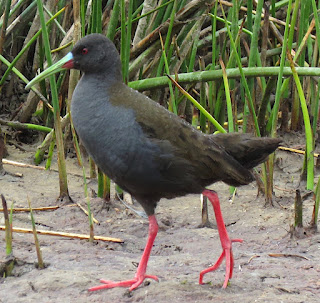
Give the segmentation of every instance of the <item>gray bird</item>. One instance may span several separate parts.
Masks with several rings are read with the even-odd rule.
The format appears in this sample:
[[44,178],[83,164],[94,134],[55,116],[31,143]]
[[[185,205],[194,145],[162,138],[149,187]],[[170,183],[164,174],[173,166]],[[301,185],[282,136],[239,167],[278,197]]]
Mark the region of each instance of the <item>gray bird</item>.
[[113,43],[103,35],[91,34],[78,41],[71,52],[65,57],[38,76],[27,85],[29,87],[60,68],[72,68],[80,70],[83,74],[74,91],[71,104],[71,113],[74,126],[86,149],[100,169],[123,189],[131,194],[141,204],[149,218],[149,233],[148,240],[136,273],[133,279],[117,282],[102,280],[102,285],[90,288],[91,291],[104,288],[129,287],[131,291],[136,288],[147,278],[158,280],[156,276],[146,275],[147,264],[158,229],[155,213],[156,205],[161,198],[173,198],[190,194],[201,193],[209,199],[213,205],[223,252],[214,265],[200,272],[199,284],[202,284],[204,274],[217,268],[226,257],[226,273],[223,287],[227,286],[228,281],[232,276],[234,262],[232,252],[232,242],[242,242],[240,239],[230,240],[223,221],[217,194],[205,188],[219,180],[233,186],[247,185],[254,180],[251,169],[265,160],[279,145],[282,140],[274,138],[258,138],[245,134],[233,133],[229,134],[207,135],[198,131],[188,123],[144,95],[128,87],[122,80],[120,57]]

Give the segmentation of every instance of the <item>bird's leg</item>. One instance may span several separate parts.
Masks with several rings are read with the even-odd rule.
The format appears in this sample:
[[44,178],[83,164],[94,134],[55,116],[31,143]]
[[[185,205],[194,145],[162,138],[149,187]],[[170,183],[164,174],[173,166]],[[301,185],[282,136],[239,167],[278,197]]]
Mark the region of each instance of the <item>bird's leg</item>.
[[150,278],[158,281],[158,277],[151,275],[146,275],[146,271],[149,258],[153,245],[155,239],[158,232],[158,226],[157,221],[155,215],[148,216],[149,222],[149,234],[148,238],[147,243],[142,256],[134,278],[130,280],[115,282],[107,280],[100,280],[100,282],[105,284],[90,288],[89,291],[94,291],[102,289],[106,289],[118,287],[129,287],[130,291],[131,291],[138,287],[146,278]]
[[226,271],[225,280],[223,285],[223,289],[227,287],[228,282],[232,277],[234,262],[232,251],[232,242],[242,242],[242,239],[230,239],[227,232],[222,215],[218,196],[216,192],[209,190],[204,190],[202,195],[207,196],[211,203],[212,203],[215,214],[218,230],[220,238],[221,244],[223,250],[220,256],[214,265],[200,272],[199,284],[203,284],[203,276],[207,273],[216,270],[221,264],[224,258],[226,258]]

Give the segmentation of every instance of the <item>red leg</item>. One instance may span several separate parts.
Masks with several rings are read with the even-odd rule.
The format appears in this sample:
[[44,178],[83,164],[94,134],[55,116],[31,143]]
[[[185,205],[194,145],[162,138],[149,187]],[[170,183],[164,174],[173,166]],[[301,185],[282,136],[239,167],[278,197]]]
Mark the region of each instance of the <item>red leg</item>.
[[130,280],[121,281],[119,282],[115,282],[107,280],[100,280],[100,282],[105,284],[90,288],[89,291],[94,291],[102,289],[107,289],[117,287],[129,287],[130,291],[131,291],[138,287],[146,278],[150,278],[158,281],[158,277],[150,275],[146,275],[147,264],[148,262],[152,247],[158,231],[158,226],[157,221],[155,215],[151,215],[149,218],[149,234],[146,246],[145,248],[134,278]]
[[204,190],[203,195],[208,197],[213,206],[215,214],[218,230],[223,251],[218,259],[214,265],[200,272],[199,284],[203,284],[203,276],[207,273],[216,270],[221,264],[224,258],[226,258],[226,271],[225,280],[222,288],[226,288],[228,282],[232,277],[234,262],[232,251],[232,242],[242,242],[242,239],[234,239],[230,240],[224,223],[222,215],[218,196],[216,192],[208,190]]

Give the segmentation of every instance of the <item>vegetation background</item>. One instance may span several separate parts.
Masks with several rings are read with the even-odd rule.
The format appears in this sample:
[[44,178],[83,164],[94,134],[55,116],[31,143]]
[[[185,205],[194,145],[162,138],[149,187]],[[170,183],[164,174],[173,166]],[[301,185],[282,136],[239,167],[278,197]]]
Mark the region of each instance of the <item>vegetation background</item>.
[[[58,157],[59,187],[53,195],[69,201],[68,178],[65,162],[66,158],[77,155],[79,165],[83,167],[82,155],[86,153],[78,146],[77,137],[70,120],[69,106],[73,90],[80,76],[78,71],[63,71],[27,91],[24,86],[40,72],[64,56],[81,37],[91,33],[102,33],[114,42],[121,56],[123,79],[128,85],[146,94],[205,133],[224,132],[246,132],[261,136],[302,138],[296,148],[285,141],[281,148],[289,152],[304,154],[298,164],[301,168],[300,181],[294,192],[287,193],[295,202],[295,218],[292,233],[298,235],[302,225],[302,200],[312,194],[312,216],[305,230],[317,230],[320,195],[320,180],[317,175],[319,140],[319,62],[320,40],[319,1],[313,0],[249,1],[229,0],[73,0],[0,0],[0,179],[7,173],[1,164],[6,162],[6,146],[12,145],[22,149],[21,145],[30,145],[33,149],[33,162],[50,170],[53,157]],[[273,154],[257,174],[257,183],[265,198],[265,203],[274,220],[267,228],[278,234],[278,229],[273,229],[282,218],[279,211],[271,207],[274,203],[274,168],[276,160]],[[89,158],[90,178],[98,178],[98,196],[110,200],[110,180],[100,172]],[[68,287],[52,286],[52,297],[60,290],[72,298],[74,289],[79,290],[79,285],[91,283],[95,273],[90,273],[91,277]],[[256,290],[271,293],[253,280],[252,285],[248,286],[244,276],[241,287],[244,300]],[[12,235],[9,231],[12,226],[12,211],[11,216],[5,215],[6,231],[6,254],[12,257]],[[84,188],[88,206],[91,241],[94,235],[93,219],[86,181],[86,173],[83,168]],[[290,269],[293,263],[288,262],[287,271],[289,277],[297,275],[310,268],[307,258],[300,267]],[[65,217],[64,226],[83,223],[79,218],[75,219],[70,212],[61,211]],[[63,253],[52,267],[67,266],[73,257]],[[44,293],[56,276],[68,278],[64,273],[54,272],[52,277],[49,269],[48,283],[44,282]],[[11,270],[14,262],[11,258],[5,268],[0,270],[6,277]],[[138,244],[144,236],[134,229],[132,237]],[[312,282],[306,279],[306,289],[312,285],[317,288],[320,282],[313,277]],[[301,240],[300,247],[308,251],[311,246],[308,240]],[[267,241],[263,233],[256,233],[256,243]],[[119,228],[109,223],[106,230],[120,234]],[[81,251],[91,258],[93,246],[88,246]],[[118,250],[117,261],[122,262],[120,247],[110,245],[112,250]],[[194,293],[197,299],[208,295],[211,290]],[[238,228],[239,233],[245,234],[249,228],[245,225]],[[38,263],[42,263],[39,245],[35,239],[38,251]],[[56,222],[52,215],[52,224],[60,227],[61,221]],[[238,294],[229,293],[229,297],[238,300]],[[294,288],[304,287],[302,282],[296,282]],[[119,214],[114,212],[115,220],[122,220]],[[252,251],[260,251],[254,241]],[[136,296],[136,300],[146,297],[144,293]],[[88,272],[95,266],[88,261]],[[7,289],[19,287],[12,282]],[[128,227],[135,224],[128,217]],[[184,243],[188,245],[188,237],[183,236]],[[237,213],[235,206],[228,214]],[[118,195],[123,195],[121,189],[117,188]],[[161,264],[168,264],[165,256]],[[235,193],[235,188],[230,188],[229,193]],[[283,241],[284,247],[292,245]],[[95,302],[100,302],[100,292]],[[140,249],[128,247],[134,252]],[[166,76],[170,74],[175,83]],[[315,244],[318,239],[309,240]],[[117,299],[119,293],[112,293]],[[283,271],[282,263],[278,271]],[[92,256],[92,262],[98,262]],[[190,229],[190,234],[197,233]],[[23,289],[21,293],[29,293]],[[294,290],[286,295],[294,294]]]

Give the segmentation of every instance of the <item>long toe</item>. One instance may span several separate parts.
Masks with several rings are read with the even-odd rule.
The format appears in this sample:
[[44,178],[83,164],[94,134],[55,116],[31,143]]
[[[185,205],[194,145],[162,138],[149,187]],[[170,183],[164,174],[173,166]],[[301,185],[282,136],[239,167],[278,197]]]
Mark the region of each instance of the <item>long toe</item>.
[[222,262],[225,256],[225,251],[223,251],[218,259],[214,265],[201,271],[200,274],[199,280],[199,284],[203,284],[203,278],[206,273],[216,270],[220,265]]
[[[205,269],[200,272],[199,283],[199,284],[203,284],[203,278],[205,274],[209,272],[214,271],[220,266],[224,258],[225,260],[226,258],[226,267],[224,285],[221,287],[226,288],[228,284],[228,281],[232,278],[234,263],[234,259],[232,251],[232,248],[225,248],[218,259],[215,264]],[[230,243],[235,242],[241,242],[241,240],[237,239],[235,240],[231,240]]]
[[142,276],[138,276],[133,279],[129,280],[115,282],[113,281],[101,279],[100,282],[104,284],[89,288],[89,291],[95,291],[103,289],[107,289],[119,287],[129,287],[130,292],[131,291],[135,289],[142,284],[145,279],[148,278],[158,281],[159,281],[157,277],[158,276],[148,275],[144,275]]
[[231,250],[227,250],[225,251],[226,265],[226,270],[225,279],[224,283],[222,287],[225,288],[227,287],[229,279],[231,279],[233,270],[233,265],[234,263],[233,258],[233,254]]
[[115,282],[107,280],[102,280],[101,278],[100,282],[104,284],[102,284],[94,287],[89,288],[89,291],[95,291],[103,289],[108,289],[118,287],[129,287],[137,281],[135,280],[130,280]]

